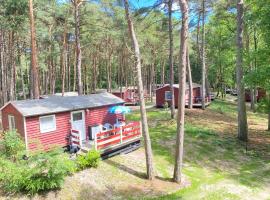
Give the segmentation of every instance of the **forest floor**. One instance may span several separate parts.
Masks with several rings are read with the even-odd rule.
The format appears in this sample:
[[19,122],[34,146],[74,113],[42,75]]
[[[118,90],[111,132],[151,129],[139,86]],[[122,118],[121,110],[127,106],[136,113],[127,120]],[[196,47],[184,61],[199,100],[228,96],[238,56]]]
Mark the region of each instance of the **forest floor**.
[[[125,155],[121,155],[102,161],[97,169],[88,169],[67,178],[62,189],[33,197],[32,199],[169,199],[197,199],[210,200],[237,199],[270,200],[270,133],[266,131],[267,127],[267,118],[264,114],[248,112],[249,132],[250,140],[248,144],[237,141],[237,116],[235,103],[226,101],[216,100],[205,111],[198,109],[186,110],[186,127],[184,149],[184,182],[181,186],[171,182],[171,178],[173,174],[175,140],[176,136],[176,121],[170,119],[170,115],[169,110],[150,108],[148,111],[148,117],[155,163],[156,179],[152,182],[145,180],[145,161],[143,148]],[[129,120],[139,120],[140,116],[138,111],[134,111],[128,117]],[[11,198],[23,199],[27,199],[28,197],[14,196]],[[6,199],[3,194],[2,199]]]

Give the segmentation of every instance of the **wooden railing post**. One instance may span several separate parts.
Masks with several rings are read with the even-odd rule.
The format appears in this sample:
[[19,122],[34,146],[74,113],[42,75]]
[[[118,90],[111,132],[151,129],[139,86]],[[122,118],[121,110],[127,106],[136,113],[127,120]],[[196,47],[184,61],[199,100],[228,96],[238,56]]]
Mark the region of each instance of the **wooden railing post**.
[[123,129],[122,128],[124,127],[120,126],[120,144],[122,144],[123,140],[123,134],[122,136],[123,132]]
[[97,150],[97,133],[95,133],[94,138],[94,142],[95,150]]

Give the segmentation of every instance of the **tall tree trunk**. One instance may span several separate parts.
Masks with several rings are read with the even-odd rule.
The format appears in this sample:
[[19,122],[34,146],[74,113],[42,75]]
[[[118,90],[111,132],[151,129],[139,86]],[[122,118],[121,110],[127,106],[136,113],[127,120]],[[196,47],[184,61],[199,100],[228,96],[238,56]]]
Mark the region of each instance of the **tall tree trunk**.
[[202,83],[202,87],[201,91],[202,95],[202,109],[205,109],[205,98],[206,90],[205,92],[206,87],[204,86],[206,85],[205,78],[206,74],[205,57],[205,0],[202,0],[202,80],[201,78]]
[[33,98],[36,99],[38,99],[40,95],[39,92],[39,76],[38,71],[37,54],[36,37],[35,26],[33,8],[33,4],[32,0],[29,0],[29,16],[30,20],[31,38],[31,76],[31,89],[33,94]]
[[270,110],[268,113],[268,131],[270,131]]
[[174,119],[175,117],[175,103],[174,86],[174,66],[173,55],[174,51],[173,34],[172,16],[172,8],[173,0],[169,0],[168,4],[169,16],[169,58],[170,76],[170,82],[171,100],[171,107],[170,105],[171,113],[171,118]]
[[2,93],[2,100],[3,98],[2,103],[4,104],[8,101],[7,97],[7,93],[6,76],[7,71],[4,59],[5,47],[4,32],[5,31],[1,29],[0,42],[0,51],[1,67],[1,73],[2,81],[1,79]]
[[164,59],[161,65],[162,69],[161,70],[161,84],[164,85],[165,83],[165,68],[166,62]]
[[145,104],[144,96],[142,79],[141,66],[141,61],[139,45],[136,36],[132,20],[129,13],[129,9],[128,0],[124,0],[125,7],[126,17],[128,23],[128,27],[132,42],[134,51],[135,51],[135,59],[137,74],[137,80],[138,90],[140,102],[141,122],[142,126],[142,133],[144,138],[145,146],[146,161],[147,173],[147,177],[150,181],[154,178],[153,159],[151,144],[150,136],[149,134],[147,118]]
[[238,103],[238,138],[243,141],[247,141],[248,139],[248,132],[247,117],[246,113],[245,96],[245,92],[243,80],[243,21],[244,13],[243,9],[244,5],[244,1],[242,0],[238,0],[237,7],[237,62],[236,66],[237,76],[237,83]]
[[61,79],[62,83],[62,96],[64,96],[65,90],[65,83],[66,73],[67,57],[67,43],[66,39],[68,38],[66,38],[67,32],[67,21],[65,21],[63,36],[61,37],[63,37],[62,50],[62,81]]
[[[68,70],[67,79],[68,90],[70,93],[71,89],[71,64],[70,66],[71,55],[69,55],[71,54],[67,55],[67,66]],[[68,41],[67,39],[67,44],[68,42],[67,47],[68,48],[67,51],[69,54],[70,50],[70,46]]]
[[[268,113],[268,131],[270,131],[270,105],[268,105],[268,110],[269,108]],[[268,104],[270,104],[270,92],[268,95]]]
[[200,35],[200,29],[201,15],[201,11],[199,8],[198,12],[198,16],[197,29],[196,38],[196,42],[197,58],[197,69],[199,69],[200,68],[201,58],[200,43],[199,45]]
[[[257,70],[257,57],[258,41],[256,28],[254,28],[254,37],[253,35],[254,41],[254,49],[255,53],[254,58],[254,66],[253,70]],[[254,88],[253,88],[254,104],[253,106],[252,104],[252,108],[253,112],[256,112],[257,95],[257,87],[256,84]]]
[[76,57],[77,53],[76,48],[76,43],[74,49],[75,50],[74,53],[74,57],[73,72],[73,90],[75,93],[76,89],[77,75],[77,66],[76,68],[77,57],[76,59],[77,55]]
[[14,52],[15,52],[14,43],[15,38],[14,37],[14,32],[12,31],[10,31],[9,36],[9,67],[10,71],[9,76],[9,100],[13,101],[14,100],[15,100],[15,86],[16,78],[15,80],[16,72],[16,66]]
[[[22,55],[20,48],[18,48],[18,63],[20,68],[19,73],[20,71],[20,78],[21,84],[22,94],[24,101],[26,98],[25,86],[24,77],[24,71],[22,69],[21,57]],[[19,44],[16,45],[19,46]]]
[[77,77],[77,83],[78,95],[82,95],[83,93],[83,88],[81,74],[81,54],[80,37],[80,12],[79,14],[80,8],[79,10],[81,3],[82,5],[82,0],[72,0],[74,6],[74,10],[75,28],[75,34],[76,52],[76,59]]
[[187,56],[186,54],[187,59],[186,57],[187,61],[187,74],[188,80],[189,92],[188,107],[190,109],[194,108],[193,107],[193,86],[192,75],[190,63],[189,54],[189,49],[187,46],[187,54],[186,52]]
[[181,38],[180,50],[180,54],[179,75],[179,86],[178,105],[178,109],[177,130],[176,149],[175,158],[174,177],[174,181],[181,184],[182,176],[183,154],[184,133],[185,115],[185,99],[186,77],[186,66],[187,62],[186,60],[187,56],[187,52],[188,32],[188,4],[187,0],[179,0],[182,16]]

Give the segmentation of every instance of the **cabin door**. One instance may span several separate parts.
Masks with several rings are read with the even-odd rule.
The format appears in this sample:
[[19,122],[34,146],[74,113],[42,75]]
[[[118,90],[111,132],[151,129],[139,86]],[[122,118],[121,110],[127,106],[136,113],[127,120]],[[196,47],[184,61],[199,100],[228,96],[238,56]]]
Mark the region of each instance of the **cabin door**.
[[74,111],[76,112],[71,112],[71,121],[72,129],[75,130],[80,131],[80,135],[81,141],[86,140],[85,127],[85,120],[84,111]]

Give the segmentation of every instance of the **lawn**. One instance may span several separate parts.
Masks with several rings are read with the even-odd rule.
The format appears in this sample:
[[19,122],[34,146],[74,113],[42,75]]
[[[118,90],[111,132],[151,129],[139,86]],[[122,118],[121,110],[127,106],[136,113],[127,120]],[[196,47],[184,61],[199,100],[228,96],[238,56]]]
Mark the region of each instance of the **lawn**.
[[[239,199],[270,200],[270,133],[266,131],[267,125],[267,120],[265,115],[248,111],[248,115],[250,136],[250,140],[247,145],[238,141],[236,136],[237,130],[236,121],[236,106],[234,103],[218,100],[214,102],[204,111],[200,109],[186,110],[186,119],[184,151],[184,184],[181,186],[171,182],[173,172],[176,130],[176,121],[170,119],[170,115],[169,110],[152,108],[148,109],[148,118],[153,150],[156,175],[156,179],[152,182],[145,179],[145,166],[144,149],[142,148],[128,154],[121,155],[102,161],[97,169],[93,168],[84,170],[71,176],[66,178],[63,188],[57,191],[52,191],[45,194],[33,196],[33,199],[126,199],[162,199],[166,200],[179,199],[190,199],[194,200],[199,199],[208,200]],[[134,111],[127,116],[128,120],[140,120],[140,115],[138,111]],[[18,194],[9,198],[26,199],[29,197]],[[1,194],[0,190],[0,199],[5,199],[5,194]]]
[[[250,140],[248,144],[237,141],[236,136],[237,131],[236,120],[236,105],[225,101],[217,100],[208,107],[206,111],[198,110],[187,110],[186,114],[185,142],[184,175],[191,185],[177,192],[166,196],[158,197],[155,199],[270,199],[270,133],[266,131],[267,119],[263,114],[248,112],[248,118],[250,126]],[[153,109],[148,112],[151,136],[157,172],[163,177],[168,178],[172,177],[172,169],[174,162],[175,137],[176,123],[174,120],[170,120],[168,111]],[[140,114],[133,114],[132,118],[137,120]]]

